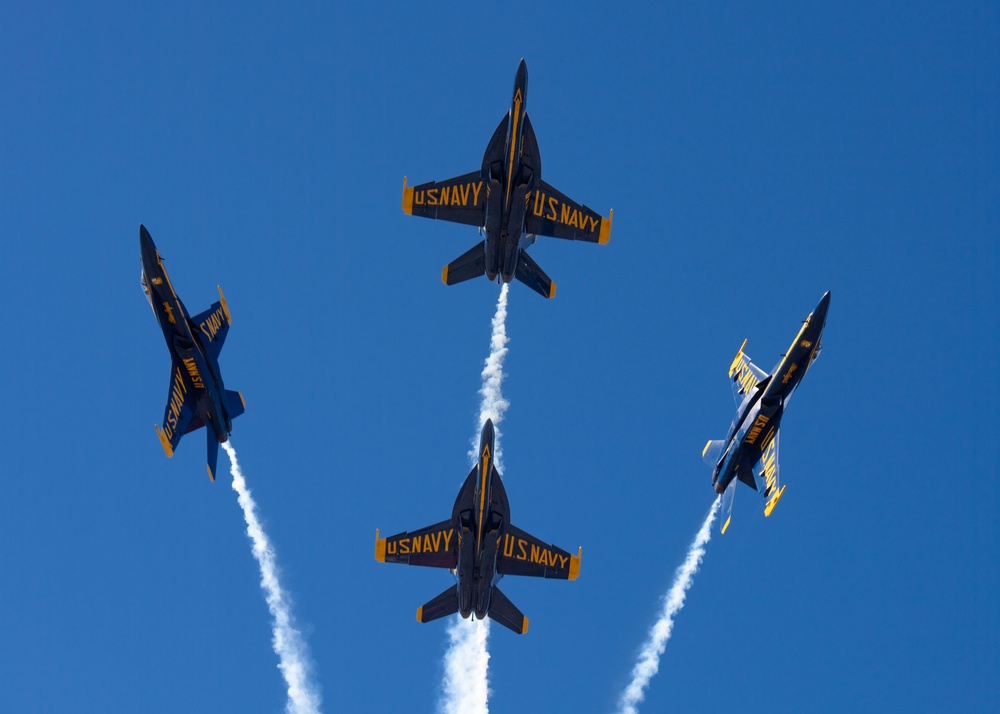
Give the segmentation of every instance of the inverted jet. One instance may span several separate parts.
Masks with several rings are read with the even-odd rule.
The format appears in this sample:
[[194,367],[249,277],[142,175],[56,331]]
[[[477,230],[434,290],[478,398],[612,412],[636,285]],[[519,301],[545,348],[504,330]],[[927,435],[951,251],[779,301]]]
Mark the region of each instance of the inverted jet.
[[214,481],[220,443],[227,441],[232,429],[232,420],[244,412],[245,402],[240,392],[225,389],[218,364],[218,358],[231,323],[231,316],[220,286],[220,300],[198,315],[191,317],[172,287],[162,259],[145,227],[140,224],[140,241],[142,268],[142,286],[161,328],[171,355],[170,385],[162,427],[155,427],[166,455],[171,458],[183,435],[206,426],[208,451],[207,456],[208,476]]
[[377,561],[451,569],[459,581],[418,609],[416,617],[419,622],[426,623],[458,612],[466,619],[474,613],[478,620],[486,616],[519,634],[527,632],[528,621],[496,585],[504,575],[518,575],[574,580],[579,574],[582,547],[576,556],[514,527],[510,522],[508,500],[502,481],[494,463],[494,428],[491,420],[487,420],[482,430],[478,460],[460,490],[450,519],[413,532],[404,532],[382,539],[377,529],[375,555]]
[[501,120],[487,146],[480,170],[438,182],[433,181],[409,187],[404,176],[402,204],[404,213],[476,226],[485,231],[485,238],[443,269],[442,281],[450,286],[483,275],[492,281],[499,279],[509,283],[514,277],[548,299],[555,295],[556,285],[525,251],[538,235],[603,244],[609,241],[613,211],[605,218],[595,211],[574,201],[542,180],[541,160],[532,124],[526,111],[527,89],[527,68],[522,58],[516,73],[511,108]]
[[728,370],[738,413],[725,439],[708,441],[702,453],[704,459],[713,469],[712,481],[716,492],[723,495],[722,507],[726,515],[720,532],[725,533],[730,523],[736,483],[741,481],[761,494],[764,500],[764,516],[770,516],[784,493],[785,486],[780,484],[778,459],[779,427],[784,411],[793,393],[821,350],[821,340],[830,300],[830,291],[823,295],[815,310],[805,319],[793,342],[770,374],[755,366],[743,351],[746,339]]

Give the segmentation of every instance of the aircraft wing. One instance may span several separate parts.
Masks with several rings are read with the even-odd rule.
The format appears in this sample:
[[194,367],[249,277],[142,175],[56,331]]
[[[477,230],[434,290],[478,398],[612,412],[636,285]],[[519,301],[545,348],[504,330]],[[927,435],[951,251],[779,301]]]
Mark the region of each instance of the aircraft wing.
[[604,218],[597,212],[584,205],[579,204],[543,181],[540,181],[540,187],[528,193],[525,226],[526,233],[572,240],[580,240],[604,244],[609,241],[612,219]]
[[157,425],[156,430],[167,456],[171,457],[183,435],[203,426],[201,418],[196,416],[195,401],[193,396],[189,392],[183,376],[182,367],[175,359],[172,363],[170,383],[162,430]]
[[231,317],[220,287],[219,291],[221,300],[212,304],[209,309],[190,318],[191,329],[193,333],[197,333],[212,359],[217,359],[229,330],[231,322]]
[[506,575],[517,575],[574,580],[578,577],[582,552],[582,547],[576,556],[556,546],[548,544],[512,525],[508,525],[502,538],[497,559],[497,572]]
[[404,532],[385,538],[380,538],[376,530],[376,545],[375,558],[380,562],[390,562],[431,567],[454,569],[457,565],[458,549],[458,537],[450,519],[414,532]]
[[778,454],[779,438],[780,430],[775,432],[772,438],[764,443],[762,456],[754,472],[763,480],[764,484],[762,495],[765,500],[764,515],[770,516],[784,492],[785,486],[780,484]]
[[486,200],[487,190],[479,170],[471,173],[438,182],[433,181],[408,188],[405,176],[404,179],[402,205],[404,213],[481,227],[485,226]]
[[744,340],[743,344],[733,361],[729,370],[729,375],[737,408],[741,405],[746,394],[753,390],[756,386],[768,376],[766,372],[752,363],[749,357],[742,351],[748,341]]

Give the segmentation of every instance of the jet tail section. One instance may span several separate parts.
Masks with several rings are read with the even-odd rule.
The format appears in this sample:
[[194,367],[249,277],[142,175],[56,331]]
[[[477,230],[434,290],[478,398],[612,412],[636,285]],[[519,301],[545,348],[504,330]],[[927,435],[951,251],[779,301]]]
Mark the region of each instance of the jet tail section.
[[515,273],[517,279],[546,298],[555,297],[556,285],[529,255],[525,250],[520,250]]
[[724,534],[730,525],[732,508],[737,484],[737,480],[733,479],[728,486],[722,496],[722,509],[724,518],[720,533]]
[[519,610],[502,592],[498,587],[494,586],[492,591],[491,602],[488,615],[492,620],[508,628],[518,634],[526,634],[528,627],[528,620]]
[[207,440],[207,469],[210,480],[214,482],[217,464],[219,447],[219,442],[216,437],[214,430],[210,428],[206,428]]
[[420,623],[426,623],[454,614],[458,612],[458,589],[456,585],[451,585],[443,592],[419,608],[417,609],[416,618]]
[[486,273],[485,243],[481,241],[459,257],[443,268],[441,281],[448,285],[452,285],[482,276]]

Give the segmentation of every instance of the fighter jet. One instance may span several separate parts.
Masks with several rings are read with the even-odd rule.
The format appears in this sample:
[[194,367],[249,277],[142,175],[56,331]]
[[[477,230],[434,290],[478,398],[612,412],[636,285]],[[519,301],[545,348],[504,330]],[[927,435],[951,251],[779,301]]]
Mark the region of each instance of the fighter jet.
[[786,486],[780,484],[778,459],[779,427],[785,409],[794,391],[821,350],[821,340],[830,300],[830,291],[824,294],[815,310],[807,317],[790,347],[770,374],[757,367],[743,351],[746,339],[728,370],[738,411],[725,440],[709,440],[702,452],[704,461],[714,469],[712,477],[715,491],[723,496],[724,522],[720,532],[725,533],[730,523],[736,482],[741,481],[758,492],[758,479],[763,487],[764,515],[770,516],[783,494]]
[[409,187],[404,176],[402,204],[404,213],[476,226],[485,230],[485,238],[443,269],[442,281],[450,286],[485,274],[492,281],[498,277],[507,283],[516,278],[546,298],[555,296],[556,285],[525,251],[538,235],[605,244],[609,240],[613,210],[607,219],[588,207],[577,203],[542,180],[541,162],[535,134],[526,110],[527,88],[527,68],[522,58],[516,73],[511,109],[501,120],[487,146],[480,170],[442,181]]
[[579,573],[582,548],[574,555],[542,541],[510,524],[508,500],[501,478],[494,464],[494,428],[491,420],[487,420],[481,434],[478,462],[469,474],[456,499],[450,519],[413,532],[403,532],[387,538],[380,538],[377,529],[375,555],[377,561],[451,569],[459,581],[417,610],[416,619],[423,624],[459,612],[465,619],[474,613],[478,620],[486,616],[519,634],[527,632],[528,620],[496,586],[504,574],[575,580]]
[[162,428],[155,427],[166,455],[171,457],[183,435],[206,425],[208,450],[207,459],[208,475],[214,482],[219,444],[225,442],[232,430],[232,420],[244,412],[245,403],[241,392],[225,390],[218,363],[218,358],[231,323],[231,316],[220,286],[220,300],[203,313],[190,317],[184,305],[174,291],[161,257],[145,227],[140,224],[140,239],[143,289],[163,332],[172,359],[168,397]]

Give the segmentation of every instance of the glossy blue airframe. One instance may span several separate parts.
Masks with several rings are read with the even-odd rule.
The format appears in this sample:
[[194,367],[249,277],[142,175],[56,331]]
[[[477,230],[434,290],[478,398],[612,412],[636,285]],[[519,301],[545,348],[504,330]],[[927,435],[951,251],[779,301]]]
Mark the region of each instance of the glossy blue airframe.
[[240,392],[225,389],[219,367],[218,358],[231,323],[231,317],[220,286],[220,300],[203,312],[191,318],[172,286],[161,257],[146,228],[140,224],[140,241],[142,268],[142,286],[164,335],[171,357],[170,384],[162,428],[157,425],[156,430],[167,456],[171,457],[183,435],[205,426],[207,434],[207,466],[210,479],[215,480],[219,444],[227,441],[232,429],[232,420],[244,412],[245,402]]

